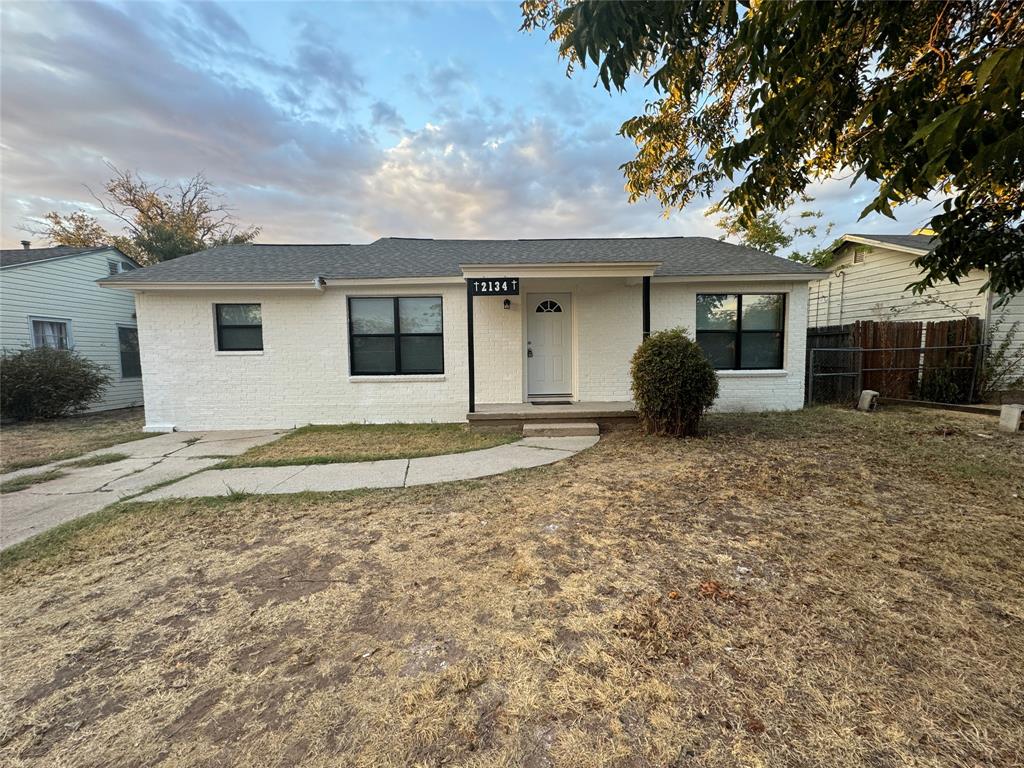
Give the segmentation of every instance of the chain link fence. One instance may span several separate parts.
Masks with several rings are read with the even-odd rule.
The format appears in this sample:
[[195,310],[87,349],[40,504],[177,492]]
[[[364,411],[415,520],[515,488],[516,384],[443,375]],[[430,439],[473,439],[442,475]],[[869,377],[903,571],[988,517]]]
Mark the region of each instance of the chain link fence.
[[853,404],[863,389],[875,390],[884,398],[960,404],[977,402],[980,394],[980,378],[987,345],[977,344],[872,348],[852,347],[821,347],[808,350],[806,401],[808,405],[836,403]]

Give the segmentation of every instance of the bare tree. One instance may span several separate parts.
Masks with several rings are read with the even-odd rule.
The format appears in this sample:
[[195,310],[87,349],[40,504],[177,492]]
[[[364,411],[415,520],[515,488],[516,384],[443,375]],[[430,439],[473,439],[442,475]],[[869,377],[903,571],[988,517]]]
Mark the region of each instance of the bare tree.
[[64,216],[55,210],[46,214],[29,230],[46,237],[53,245],[88,245],[113,244],[141,263],[148,264],[164,261],[217,245],[250,242],[259,234],[261,228],[253,226],[240,228],[233,217],[232,212],[202,172],[174,185],[165,182],[153,186],[136,171],[122,170],[108,163],[113,175],[98,195],[91,187],[86,188],[102,210],[123,225],[120,233],[109,233],[95,217],[81,210]]

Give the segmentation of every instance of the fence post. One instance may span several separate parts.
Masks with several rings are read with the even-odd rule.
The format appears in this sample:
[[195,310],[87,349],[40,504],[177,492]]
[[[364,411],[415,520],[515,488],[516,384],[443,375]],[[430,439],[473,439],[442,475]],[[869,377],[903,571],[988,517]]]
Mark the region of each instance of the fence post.
[[814,353],[817,351],[814,347],[809,350],[808,376],[807,397],[807,405],[813,406],[814,368]]

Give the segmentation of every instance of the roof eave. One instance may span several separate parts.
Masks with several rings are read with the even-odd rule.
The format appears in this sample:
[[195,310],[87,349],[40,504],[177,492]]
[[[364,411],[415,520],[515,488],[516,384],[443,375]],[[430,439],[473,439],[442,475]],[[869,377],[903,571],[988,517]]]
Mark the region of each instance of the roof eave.
[[808,282],[823,279],[829,277],[830,273],[824,270],[775,273],[712,273],[692,275],[655,275],[653,280],[657,282],[751,282]]
[[225,290],[321,290],[327,282],[322,277],[298,281],[251,281],[241,282],[189,281],[140,281],[100,279],[95,282],[102,287],[135,291],[152,290],[204,290],[208,291]]
[[617,262],[505,263],[477,264],[459,264],[464,278],[481,278],[494,277],[501,273],[520,278],[601,277],[651,277],[661,265],[662,261],[623,261]]
[[833,253],[847,243],[853,243],[865,245],[897,251],[915,255],[925,255],[929,253],[931,249],[924,249],[890,243],[891,242],[853,235],[842,235],[833,250]]

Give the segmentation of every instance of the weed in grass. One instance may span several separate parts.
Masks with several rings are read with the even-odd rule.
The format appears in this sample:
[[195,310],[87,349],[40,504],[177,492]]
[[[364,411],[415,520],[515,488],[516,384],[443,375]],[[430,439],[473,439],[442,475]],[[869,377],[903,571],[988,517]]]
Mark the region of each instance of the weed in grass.
[[53,420],[5,425],[0,432],[0,471],[7,472],[74,458],[88,452],[103,449],[121,443],[153,437],[153,433],[141,432],[144,418],[141,407]]
[[104,454],[98,454],[88,457],[63,463],[61,466],[79,468],[99,466],[121,461],[131,457],[127,454],[121,453],[106,453]]
[[23,490],[29,487],[65,476],[67,473],[58,469],[53,469],[42,472],[21,475],[14,478],[0,482],[0,494],[4,494],[11,493]]

